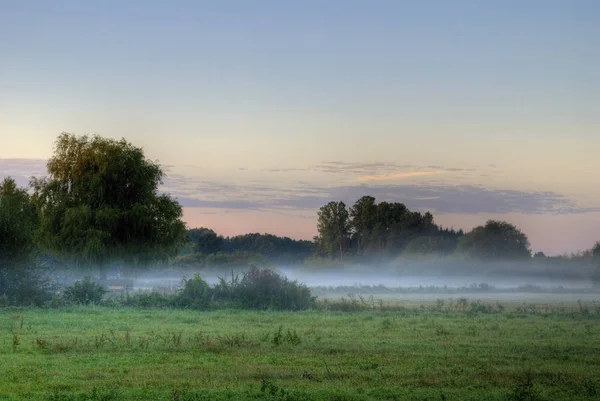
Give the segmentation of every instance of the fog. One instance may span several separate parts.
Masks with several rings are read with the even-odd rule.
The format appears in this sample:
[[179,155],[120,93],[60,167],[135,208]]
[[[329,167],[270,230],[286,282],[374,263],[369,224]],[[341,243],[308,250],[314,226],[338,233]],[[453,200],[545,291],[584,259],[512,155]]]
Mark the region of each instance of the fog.
[[[596,266],[584,263],[556,264],[531,261],[516,263],[503,262],[487,263],[459,260],[421,260],[397,259],[392,262],[382,263],[329,266],[267,266],[282,275],[311,287],[313,294],[323,298],[336,298],[350,294],[371,295],[376,299],[412,302],[459,296],[483,300],[514,300],[534,302],[541,299],[554,302],[600,299],[600,288],[595,287],[591,278]],[[148,268],[125,272],[117,270],[108,275],[111,280],[127,279],[134,291],[150,291],[173,292],[182,286],[182,278],[191,278],[197,273],[210,284],[218,283],[220,277],[230,280],[233,274],[241,277],[248,266],[221,268],[181,268],[170,266],[159,268]],[[63,272],[60,279],[65,284],[81,278],[84,273],[67,274]]]

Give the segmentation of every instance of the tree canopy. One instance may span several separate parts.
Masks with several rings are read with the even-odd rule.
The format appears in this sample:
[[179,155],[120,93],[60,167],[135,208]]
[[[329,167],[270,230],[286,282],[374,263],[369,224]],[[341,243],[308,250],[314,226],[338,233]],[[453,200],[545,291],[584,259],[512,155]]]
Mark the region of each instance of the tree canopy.
[[333,202],[333,201],[321,207],[318,213],[318,230],[319,234],[316,240],[320,252],[333,258],[338,256],[342,258],[349,245],[350,233],[350,228],[349,213],[344,202]]
[[429,212],[423,213],[411,211],[402,203],[385,201],[377,203],[375,198],[371,196],[363,196],[356,201],[352,207],[348,210],[343,202],[330,202],[319,209],[318,230],[319,234],[316,238],[317,248],[322,254],[334,258],[349,252],[356,256],[396,255],[406,250],[411,254],[424,254],[428,253],[447,254],[454,252],[458,239],[464,233],[451,230],[443,229],[434,223],[433,215]]
[[102,266],[115,261],[134,265],[168,257],[174,254],[185,237],[185,225],[181,219],[182,209],[178,202],[166,194],[158,194],[158,185],[162,182],[163,172],[158,164],[145,158],[143,150],[122,139],[116,140],[95,136],[89,137],[63,133],[58,138],[53,155],[47,163],[48,176],[40,179],[33,178],[31,184],[34,190],[33,199],[39,210],[41,221],[38,238],[42,246],[71,261]]
[[188,230],[188,235],[194,246],[194,251],[204,254],[213,254],[219,252],[223,250],[224,242],[224,238],[218,235],[211,229],[202,227]]
[[0,260],[13,263],[16,261],[26,259],[34,247],[34,233],[38,224],[38,216],[35,207],[30,201],[30,197],[26,190],[17,187],[16,182],[10,177],[4,179],[0,186]]
[[472,257],[483,259],[522,259],[531,257],[531,252],[529,240],[525,234],[512,224],[506,222],[493,220],[488,220],[484,226],[478,226],[461,238],[458,244],[459,251]]
[[0,185],[0,305],[40,305],[50,297],[50,287],[46,275],[37,262],[34,235],[38,225],[38,214],[26,190],[18,187],[12,178],[5,178]]

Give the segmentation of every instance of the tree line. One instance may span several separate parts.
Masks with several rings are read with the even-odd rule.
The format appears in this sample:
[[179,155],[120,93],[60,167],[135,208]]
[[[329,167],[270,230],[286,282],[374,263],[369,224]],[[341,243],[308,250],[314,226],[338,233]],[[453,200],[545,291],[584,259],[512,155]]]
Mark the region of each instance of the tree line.
[[[531,248],[526,235],[513,225],[506,222],[492,220],[467,232],[437,226],[430,212],[423,213],[409,210],[403,203],[378,201],[373,196],[362,196],[349,209],[342,201],[331,201],[318,210],[317,235],[312,242],[258,233],[224,237],[207,228],[188,229],[182,219],[182,208],[176,199],[159,191],[164,174],[159,164],[146,158],[142,149],[126,141],[62,133],[57,139],[53,155],[47,162],[47,176],[40,178],[33,177],[28,188],[19,188],[11,177],[5,179],[0,185],[0,301],[17,304],[21,298],[34,298],[49,285],[42,273],[49,262],[83,269],[98,268],[103,279],[112,264],[142,268],[158,263],[186,263],[196,266],[218,266],[259,262],[278,264],[301,264],[316,258],[346,261],[355,259],[404,255],[428,255],[445,256],[459,254],[476,259],[493,260],[498,259],[523,260],[531,257]],[[600,260],[600,242],[585,254],[586,260]]]
[[188,240],[186,245],[181,248],[179,256],[172,261],[176,264],[185,264],[209,266],[221,266],[231,264],[239,264],[239,262],[279,264],[301,264],[313,254],[314,244],[310,241],[292,239],[288,237],[281,237],[271,234],[252,233],[228,237],[220,235],[210,228],[202,227],[187,230]]
[[507,222],[490,220],[466,233],[461,230],[448,229],[435,224],[433,215],[429,212],[423,213],[409,210],[403,203],[385,201],[377,203],[375,198],[367,195],[360,198],[349,208],[341,201],[332,201],[321,207],[318,212],[317,235],[314,239],[317,254],[334,259],[380,255],[433,255],[442,256],[457,253],[474,258],[492,260],[496,259],[515,260],[531,258],[530,242],[525,234],[515,226]]

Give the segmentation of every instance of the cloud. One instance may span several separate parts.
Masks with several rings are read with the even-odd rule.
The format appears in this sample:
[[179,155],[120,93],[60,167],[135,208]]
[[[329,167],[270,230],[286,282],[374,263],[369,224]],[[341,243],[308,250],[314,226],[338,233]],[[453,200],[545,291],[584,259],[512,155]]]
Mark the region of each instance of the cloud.
[[[515,212],[529,214],[562,214],[600,212],[600,207],[581,207],[571,199],[555,192],[523,191],[474,185],[468,183],[451,185],[443,181],[430,180],[425,183],[386,183],[385,179],[430,175],[441,171],[417,171],[403,172],[395,170],[380,174],[362,174],[362,181],[345,183],[334,178],[329,185],[312,182],[307,180],[283,183],[262,179],[252,179],[241,182],[223,181],[179,174],[171,168],[160,190],[175,196],[184,207],[228,211],[266,211],[303,216],[312,215],[327,202],[341,200],[350,206],[360,197],[366,195],[374,196],[378,201],[395,201],[403,203],[413,210],[429,210],[436,213],[450,213],[473,214],[481,213],[498,214]],[[0,159],[0,179],[10,175],[22,186],[26,186],[31,176],[43,176],[46,172],[46,159]],[[349,168],[353,171],[363,171],[373,169],[391,169],[391,165],[384,163],[361,163],[327,162],[326,164],[341,171]]]
[[[301,211],[316,212],[318,208],[331,201],[343,201],[349,206],[362,196],[367,195],[373,196],[379,201],[402,202],[412,209],[440,213],[476,214],[480,213],[499,214],[505,213],[550,214],[582,213],[600,211],[600,208],[586,208],[578,206],[573,200],[555,192],[522,191],[466,184],[452,185],[437,181],[419,184],[380,184],[378,180],[345,185],[321,185],[308,182],[298,182],[291,184],[273,184],[247,182],[240,184],[198,180],[188,177],[184,186],[180,188],[172,182],[169,191],[178,198],[184,207],[213,208],[262,211]],[[189,180],[193,182],[193,190],[190,190]]]
[[417,167],[407,164],[403,165],[385,162],[372,162],[368,163],[356,162],[330,161],[325,161],[320,164],[309,167],[311,171],[333,174],[359,174],[363,175],[370,174],[379,174],[396,172],[396,171],[410,168],[414,169]]
[[371,181],[376,181],[389,180],[393,179],[414,177],[436,175],[445,173],[442,171],[417,171],[415,172],[395,173],[382,175],[362,176],[357,178],[356,181],[362,182]]
[[32,176],[41,177],[47,174],[46,164],[48,160],[42,159],[0,159],[0,180],[3,180],[4,178],[9,176],[14,179],[18,186],[22,187],[26,187],[29,185],[29,181]]

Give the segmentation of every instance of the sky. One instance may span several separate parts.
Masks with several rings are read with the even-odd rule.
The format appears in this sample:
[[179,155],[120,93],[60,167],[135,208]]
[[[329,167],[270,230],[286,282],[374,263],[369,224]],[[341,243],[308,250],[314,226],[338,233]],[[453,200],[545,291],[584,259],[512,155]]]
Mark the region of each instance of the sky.
[[43,175],[57,137],[62,131],[127,139],[163,166],[167,176],[163,188],[181,201],[188,227],[207,226],[224,235],[263,231],[307,240],[316,234],[316,210],[332,199],[352,204],[362,195],[374,195],[378,201],[401,201],[414,210],[433,212],[437,224],[468,230],[492,217],[514,223],[529,236],[533,250],[555,255],[590,248],[600,237],[600,62],[600,3],[594,0],[418,1],[227,1],[128,1],[0,0],[0,177],[10,175],[25,185],[31,175]]

